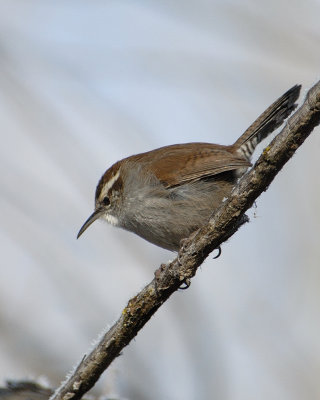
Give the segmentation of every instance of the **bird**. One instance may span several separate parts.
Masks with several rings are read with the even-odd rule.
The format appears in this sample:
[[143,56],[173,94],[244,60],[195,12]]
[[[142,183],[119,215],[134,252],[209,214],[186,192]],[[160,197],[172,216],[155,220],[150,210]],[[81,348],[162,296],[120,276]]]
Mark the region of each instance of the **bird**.
[[95,193],[95,209],[79,230],[77,238],[97,219],[102,218],[113,225],[134,233],[154,244],[170,251],[178,251],[182,241],[206,223],[232,191],[238,180],[250,168],[252,155],[257,145],[284,122],[297,106],[295,102],[299,97],[301,85],[295,85],[268,107],[232,145],[222,145],[210,143],[196,142],[170,145],[124,158],[108,168],[99,181]]

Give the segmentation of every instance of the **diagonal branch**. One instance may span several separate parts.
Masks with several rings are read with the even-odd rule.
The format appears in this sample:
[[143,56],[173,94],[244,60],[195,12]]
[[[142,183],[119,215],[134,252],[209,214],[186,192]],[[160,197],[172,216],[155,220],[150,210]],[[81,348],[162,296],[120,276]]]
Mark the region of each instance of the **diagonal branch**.
[[303,104],[290,118],[282,130],[264,151],[252,169],[242,177],[230,196],[221,206],[207,225],[200,229],[184,242],[178,257],[170,263],[161,266],[156,272],[155,277],[143,290],[130,300],[122,312],[120,318],[102,338],[90,354],[86,355],[76,369],[53,395],[52,400],[73,400],[80,399],[96,382],[104,371],[137,334],[140,330],[163,303],[184,283],[188,284],[190,279],[195,275],[198,268],[212,250],[217,248],[232,235],[247,219],[245,213],[261,193],[266,190],[277,174],[298,148],[320,122],[320,81],[310,89]]

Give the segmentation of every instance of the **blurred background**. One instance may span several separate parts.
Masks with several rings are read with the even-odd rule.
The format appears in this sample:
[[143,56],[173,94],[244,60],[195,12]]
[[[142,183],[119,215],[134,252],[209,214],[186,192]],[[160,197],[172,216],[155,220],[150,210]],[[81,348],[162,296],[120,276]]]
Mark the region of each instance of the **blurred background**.
[[[173,258],[174,254],[156,247],[131,234],[97,221],[77,242],[76,233],[93,209],[95,188],[99,178],[112,163],[126,156],[169,144],[193,141],[232,144],[266,107],[297,82],[303,85],[302,95],[320,76],[320,2],[316,0],[250,0],[100,1],[0,0],[0,114],[1,125],[0,230],[0,380],[46,377],[54,388],[88,350],[95,339],[118,318],[128,299],[150,281],[159,264]],[[287,165],[249,213],[251,221],[223,246],[221,258],[213,260],[211,255],[199,271],[188,290],[174,294],[103,376],[92,393],[127,399],[238,399],[320,399],[320,349],[319,186],[318,165],[320,146],[319,130],[317,129]]]

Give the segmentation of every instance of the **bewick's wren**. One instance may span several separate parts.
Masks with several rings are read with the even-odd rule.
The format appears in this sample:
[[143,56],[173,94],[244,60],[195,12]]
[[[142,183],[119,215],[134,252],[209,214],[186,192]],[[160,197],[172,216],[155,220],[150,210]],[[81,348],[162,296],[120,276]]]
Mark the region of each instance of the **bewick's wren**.
[[227,146],[205,143],[192,143],[171,145],[141,154],[134,155],[117,162],[106,171],[98,183],[95,196],[95,210],[79,231],[77,238],[97,219],[102,217],[112,224],[133,232],[152,243],[169,250],[177,251],[181,241],[207,222],[213,213],[231,192],[238,179],[251,165],[250,160],[255,147],[269,134],[282,124],[295,108],[295,102],[298,98],[301,86],[295,85],[269,107],[240,137],[233,145]]

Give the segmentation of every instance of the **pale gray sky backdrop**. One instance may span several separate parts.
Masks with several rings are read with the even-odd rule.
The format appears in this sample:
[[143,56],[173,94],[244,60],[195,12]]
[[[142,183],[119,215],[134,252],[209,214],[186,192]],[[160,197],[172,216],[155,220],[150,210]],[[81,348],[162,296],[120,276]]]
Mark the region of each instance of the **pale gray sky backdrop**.
[[[55,387],[88,349],[92,340],[118,317],[127,300],[153,278],[154,269],[174,256],[130,234],[97,221],[77,242],[75,238],[81,225],[92,211],[96,183],[106,168],[120,158],[167,144],[192,141],[204,141],[231,144],[267,106],[295,83],[303,84],[302,95],[320,76],[320,2],[315,0],[223,1],[194,0],[156,1],[98,1],[1,0],[0,5],[0,114],[1,125],[0,232],[0,379],[46,376]],[[177,400],[181,399],[282,400],[319,399],[320,352],[319,185],[318,163],[320,146],[318,127],[250,212],[251,223],[242,228],[223,248],[222,256],[216,261],[209,257],[187,291],[177,293],[169,300],[104,375],[95,392],[130,399]]]

